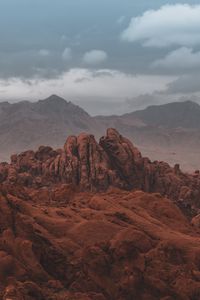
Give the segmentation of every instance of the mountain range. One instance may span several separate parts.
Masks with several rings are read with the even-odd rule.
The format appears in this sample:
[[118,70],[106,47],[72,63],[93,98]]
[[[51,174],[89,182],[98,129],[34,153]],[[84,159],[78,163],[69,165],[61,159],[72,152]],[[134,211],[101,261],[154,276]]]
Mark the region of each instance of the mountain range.
[[200,160],[198,152],[200,145],[200,106],[196,103],[191,101],[171,103],[158,106],[151,106],[143,110],[130,113],[119,116],[91,116],[80,107],[56,95],[52,95],[46,99],[35,102],[24,101],[12,104],[5,102],[0,102],[0,161],[8,161],[11,154],[16,153],[30,149],[35,149],[40,145],[50,145],[56,148],[61,147],[66,136],[83,132],[89,133],[90,132],[99,138],[108,127],[114,127],[129,138],[139,147],[144,155],[149,157],[154,160],[164,160],[171,164],[180,163],[183,169],[189,171],[200,168]]

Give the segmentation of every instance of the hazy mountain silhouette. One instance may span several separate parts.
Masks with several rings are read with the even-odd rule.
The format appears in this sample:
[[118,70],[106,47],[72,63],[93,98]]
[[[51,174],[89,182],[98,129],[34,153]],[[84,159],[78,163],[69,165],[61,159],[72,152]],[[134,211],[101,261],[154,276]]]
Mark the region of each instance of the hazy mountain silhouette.
[[24,101],[13,104],[6,102],[0,103],[0,137],[1,143],[0,147],[1,159],[8,159],[9,155],[13,153],[32,148],[34,148],[42,144],[51,145],[55,147],[60,147],[68,134],[77,134],[83,131],[90,132],[90,128],[97,129],[96,121],[86,112],[81,108],[55,95],[49,96],[49,98],[35,102]]
[[139,146],[143,154],[150,157],[151,159],[166,160],[171,164],[180,163],[185,170],[189,170],[197,168],[200,168],[199,150],[200,144],[200,105],[191,101],[187,101],[183,102],[177,102],[156,106],[150,106],[143,110],[137,111],[119,116],[102,117],[102,116],[96,118],[107,127],[114,127],[127,136]]
[[12,104],[5,102],[0,103],[0,160],[8,160],[11,154],[20,152],[29,149],[35,149],[40,145],[50,145],[56,148],[62,146],[63,142],[68,135],[76,135],[82,132],[89,132],[95,135],[97,138],[102,135],[106,128],[111,127],[115,128],[128,137],[137,145],[141,148],[143,154],[148,156],[153,159],[165,160],[171,164],[181,163],[184,169],[193,169],[200,168],[200,160],[198,152],[200,145],[200,107],[197,103],[189,101],[172,103],[158,106],[151,106],[143,110],[133,112],[119,116],[102,116],[92,117],[80,107],[56,95],[52,95],[46,99],[35,102],[24,101]]
[[130,114],[124,115],[124,117],[127,116],[135,118],[135,117],[143,121],[145,124],[153,126],[159,126],[171,128],[178,128],[176,127],[199,129],[200,127],[200,105],[194,102],[190,101],[183,102],[177,102],[156,106],[150,106],[146,109],[134,112]]

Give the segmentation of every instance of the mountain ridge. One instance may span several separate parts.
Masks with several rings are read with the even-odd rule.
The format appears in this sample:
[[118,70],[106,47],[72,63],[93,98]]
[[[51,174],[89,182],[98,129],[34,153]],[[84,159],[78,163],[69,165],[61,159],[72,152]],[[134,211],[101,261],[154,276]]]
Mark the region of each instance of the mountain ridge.
[[125,114],[124,116],[128,115],[133,117],[135,116],[141,118],[148,125],[158,126],[162,126],[171,128],[184,127],[182,128],[199,129],[200,127],[200,106],[198,103],[191,101],[185,101],[181,102],[177,102],[169,103],[161,105],[156,105],[150,106],[143,110],[133,112],[129,114]]
[[33,148],[34,149],[42,144],[50,144],[54,147],[59,147],[63,142],[67,134],[76,134],[82,131],[89,131],[90,128],[97,129],[98,127],[95,120],[86,112],[80,107],[57,96],[53,95],[46,99],[35,102],[30,102],[28,101],[11,104],[3,104],[3,107],[0,106],[0,138],[2,142],[0,147],[1,161],[5,155],[5,160],[8,160],[9,154]]
[[[165,160],[171,164],[180,163],[185,170],[194,170],[200,167],[200,160],[198,155],[195,150],[200,147],[200,130],[198,127],[200,116],[198,118],[199,109],[199,105],[194,102],[189,101],[178,103],[159,106],[152,106],[144,110],[134,112],[120,116],[102,116],[92,117],[80,107],[65,99],[56,95],[53,95],[43,100],[36,102],[25,101],[17,103],[11,104],[7,102],[0,103],[0,161],[4,160],[8,161],[11,154],[16,153],[30,149],[35,149],[41,145],[50,145],[55,148],[61,147],[67,135],[76,135],[82,132],[93,133],[98,139],[108,127],[114,127],[134,142],[137,146],[141,148],[144,155],[148,156],[153,159]],[[179,112],[179,117],[177,117],[177,112],[170,113],[175,109],[168,108],[175,105],[179,107],[185,107]],[[165,119],[159,109],[166,111]],[[191,121],[191,114],[196,115],[195,120]],[[190,124],[196,124],[196,128],[192,129]],[[189,112],[188,106],[192,106],[192,113]],[[183,120],[183,126],[180,126],[180,120]],[[154,111],[149,113],[149,109]],[[188,123],[190,126],[185,128]],[[187,118],[182,116],[186,114]]]

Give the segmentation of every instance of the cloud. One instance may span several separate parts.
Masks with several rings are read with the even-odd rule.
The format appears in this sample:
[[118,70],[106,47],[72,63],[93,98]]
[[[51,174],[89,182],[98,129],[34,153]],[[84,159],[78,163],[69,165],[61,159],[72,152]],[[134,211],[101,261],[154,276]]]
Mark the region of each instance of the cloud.
[[125,16],[120,16],[117,20],[117,24],[120,25],[122,25],[124,22],[126,18]]
[[69,38],[64,34],[63,34],[60,39],[61,39],[61,42],[65,42],[69,40]]
[[67,49],[66,47],[62,54],[62,57],[64,61],[70,61],[72,58],[72,52],[71,48],[67,47]]
[[[32,79],[28,81],[22,80],[18,78],[14,78],[7,80],[0,80],[0,99],[8,100],[13,99],[16,101],[20,99],[27,99],[34,100],[44,98],[52,94],[58,94],[71,101],[79,100],[79,102],[91,99],[94,103],[99,99],[103,99],[105,104],[106,101],[116,103],[122,102],[127,98],[135,97],[144,93],[152,93],[157,90],[164,91],[168,83],[174,80],[174,77],[166,76],[146,75],[140,75],[136,76],[117,71],[104,69],[93,71],[86,69],[72,69],[55,78],[44,79],[38,78]],[[110,105],[106,109],[108,114],[113,114],[113,109],[109,109]]]
[[128,106],[130,110],[131,111],[136,110],[143,109],[149,105],[158,104],[160,100],[162,102],[163,98],[162,100],[163,97],[160,97],[160,94],[154,93],[150,94],[142,94],[140,95],[126,100],[126,106]]
[[101,50],[92,50],[87,52],[86,52],[83,57],[83,62],[88,65],[97,65],[102,63],[107,60],[108,56],[106,52]]
[[177,45],[180,46],[186,46],[190,47],[193,46],[200,45],[200,5],[178,4],[173,5],[163,5],[160,9],[156,10],[151,10],[147,11],[142,15],[137,17],[133,17],[128,27],[123,31],[121,36],[122,40],[130,42],[142,41],[143,46],[150,47],[165,47]]
[[46,57],[50,55],[50,51],[46,49],[43,49],[39,50],[38,54],[43,57]]
[[171,52],[165,57],[162,59],[154,61],[151,67],[160,69],[177,70],[175,71],[182,70],[192,70],[199,69],[200,67],[200,52],[193,52],[193,48],[182,47]]
[[160,105],[164,103],[168,103],[173,102],[178,100],[177,96],[171,95],[171,94],[169,95],[164,93],[156,92],[152,92],[154,93],[149,94],[151,93],[142,94],[140,95],[126,100],[125,104],[129,111],[138,110],[144,109],[145,108],[151,105]]
[[199,94],[193,95],[195,94],[190,94],[184,95],[176,93],[175,94],[156,92],[151,93],[153,94],[143,94],[138,96],[131,99],[127,99],[124,104],[125,109],[128,111],[132,111],[145,109],[147,107],[154,105],[162,105],[168,103],[189,101],[200,103],[199,98]]
[[200,74],[198,73],[196,74],[184,75],[171,82],[167,84],[167,89],[165,92],[165,93],[178,94],[192,94],[200,92],[200,86],[199,82]]

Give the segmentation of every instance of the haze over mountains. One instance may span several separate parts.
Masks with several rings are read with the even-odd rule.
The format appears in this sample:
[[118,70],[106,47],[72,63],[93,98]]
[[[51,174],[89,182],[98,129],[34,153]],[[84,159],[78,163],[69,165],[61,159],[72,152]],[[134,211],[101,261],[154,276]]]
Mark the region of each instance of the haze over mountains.
[[200,162],[198,150],[200,146],[200,107],[197,103],[190,101],[186,101],[184,102],[177,102],[156,106],[151,106],[143,110],[134,112],[120,116],[102,117],[98,117],[98,120],[104,123],[105,127],[109,127],[111,126],[117,129],[137,144],[141,149],[143,154],[154,160],[162,160],[166,161],[172,165],[179,162],[184,170],[193,170],[200,167]]
[[200,159],[198,154],[198,150],[200,146],[200,107],[197,103],[190,101],[173,103],[157,106],[151,106],[144,110],[134,112],[120,116],[100,116],[92,117],[80,107],[55,95],[53,95],[46,99],[35,102],[24,101],[13,104],[6,102],[0,103],[0,160],[8,160],[11,154],[29,149],[35,149],[41,145],[50,145],[56,148],[60,148],[68,135],[75,135],[81,132],[88,132],[92,133],[98,138],[102,135],[106,128],[111,127],[115,128],[128,137],[141,149],[143,154],[153,159],[160,160],[165,160],[171,164],[180,163],[183,169],[188,170],[192,170],[200,168]]
[[1,160],[9,158],[10,154],[28,149],[35,148],[42,144],[49,145],[56,147],[61,146],[63,142],[68,134],[75,134],[80,132],[89,130],[89,127],[94,129],[97,128],[95,120],[88,115],[84,110],[70,102],[67,102],[61,98],[53,95],[43,101],[40,101],[33,103],[26,101],[13,104],[7,103],[9,102],[0,103],[0,131],[1,147],[0,145]]

